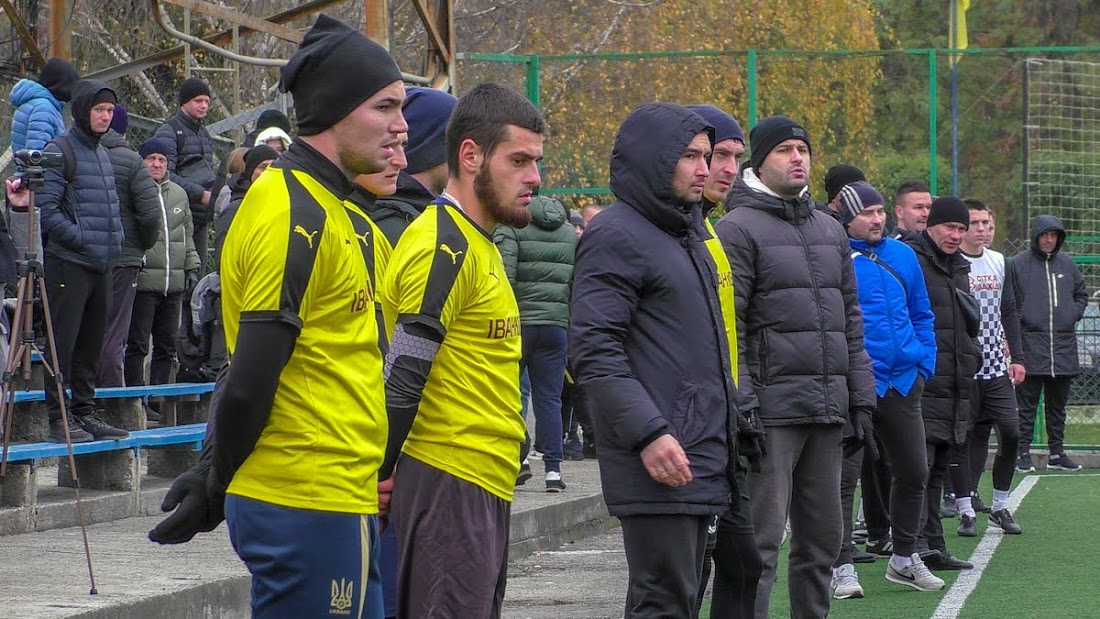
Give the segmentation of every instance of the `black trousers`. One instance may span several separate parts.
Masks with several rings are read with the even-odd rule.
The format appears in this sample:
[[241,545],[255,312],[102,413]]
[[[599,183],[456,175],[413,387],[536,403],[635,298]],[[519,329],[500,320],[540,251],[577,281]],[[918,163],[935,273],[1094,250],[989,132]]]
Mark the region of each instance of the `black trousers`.
[[[199,273],[200,277],[206,274],[209,242],[210,237],[209,228],[209,224],[205,218],[195,218],[193,229],[193,239],[196,251],[200,260]],[[208,209],[213,209],[213,196],[208,207],[203,207],[203,214]]]
[[1021,453],[1027,452],[1032,441],[1034,428],[1040,396],[1044,394],[1044,411],[1048,446],[1051,454],[1063,452],[1066,416],[1065,409],[1068,399],[1073,376],[1034,376],[1029,374],[1021,384],[1016,387],[1016,396],[1019,410],[1020,441],[1019,446]]
[[[880,436],[875,434],[879,453],[883,456],[876,460],[871,457],[869,450],[863,450],[863,459],[861,475],[863,512],[869,540],[879,540],[888,535],[891,527],[889,508],[893,478],[885,448]],[[923,496],[923,482],[920,490]]]
[[625,619],[663,619],[671,617],[692,617],[695,610],[707,537],[708,524],[714,521],[712,516],[670,515],[638,515],[620,517],[629,572],[625,611]]
[[[94,397],[101,353],[106,330],[112,291],[112,275],[110,271],[97,272],[63,259],[47,255],[44,260],[45,282],[57,350],[57,364],[63,378],[61,386],[72,390],[70,412],[77,415],[91,414],[95,409]],[[56,395],[55,380],[46,372],[44,380],[45,395],[49,421],[61,419],[61,404]]]
[[98,387],[124,387],[123,355],[128,337],[139,268],[135,267],[115,267],[113,271],[112,297],[109,312],[108,326],[101,355],[98,382]]
[[930,549],[943,552],[947,551],[940,514],[940,505],[944,481],[948,473],[952,474],[952,483],[954,487],[969,487],[969,471],[964,466],[951,466],[958,447],[949,443],[927,443],[926,447],[929,475],[924,497],[924,506],[921,517],[923,525],[915,550],[919,552]]
[[841,506],[843,522],[843,536],[839,554],[833,565],[835,567],[852,562],[852,552],[853,546],[852,541],[854,496],[856,486],[860,479],[865,450],[861,448],[856,452],[843,458],[841,470]]
[[907,395],[903,396],[896,390],[890,389],[883,397],[878,399],[874,423],[882,447],[881,454],[892,474],[890,490],[888,494],[890,525],[892,532],[895,554],[908,556],[914,552],[921,522],[920,514],[929,473],[924,426],[920,405],[924,382],[919,378]]
[[976,380],[976,388],[972,394],[972,427],[969,441],[970,491],[975,492],[984,469],[989,447],[989,439],[994,427],[997,433],[998,447],[993,467],[993,487],[998,490],[1009,490],[1014,473],[1020,438],[1019,420],[1014,390],[1008,375]]
[[754,616],[758,582],[763,568],[763,560],[757,547],[745,467],[736,467],[735,480],[740,490],[739,502],[736,511],[731,509],[720,516],[712,527],[713,533],[708,535],[703,571],[696,602],[696,613],[697,617],[709,576],[711,558],[714,565],[714,585],[712,593],[711,615],[712,619],[750,619]]
[[163,294],[142,291],[137,293],[133,305],[133,311],[124,361],[126,385],[130,386],[145,385],[144,361],[150,350],[150,334],[152,338],[152,356],[149,375],[149,384],[163,384],[168,383],[176,352],[176,341],[180,316],[182,292]]

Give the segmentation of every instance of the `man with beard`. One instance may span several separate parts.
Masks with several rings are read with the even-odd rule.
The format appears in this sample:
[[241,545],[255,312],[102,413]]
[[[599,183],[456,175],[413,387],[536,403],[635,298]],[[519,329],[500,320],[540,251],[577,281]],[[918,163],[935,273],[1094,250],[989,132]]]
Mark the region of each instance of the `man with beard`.
[[602,486],[609,513],[620,518],[629,571],[625,617],[693,617],[709,525],[729,507],[735,464],[735,372],[737,355],[731,269],[722,247],[704,228],[701,209],[714,133],[713,126],[686,108],[668,103],[649,103],[634,110],[619,128],[612,155],[610,186],[617,200],[591,221],[579,243],[575,264],[569,347],[574,376],[587,397],[596,426]]
[[863,327],[847,236],[837,219],[815,209],[807,188],[811,161],[810,135],[791,118],[775,116],[762,120],[750,133],[752,157],[726,198],[727,215],[715,227],[733,267],[740,350],[746,355],[745,371],[739,376],[739,402],[745,425],[767,435],[759,472],[751,471],[748,478],[757,542],[764,564],[757,591],[756,618],[767,618],[780,545],[788,517],[791,525],[791,549],[789,567],[791,614],[798,617],[823,617],[829,613],[831,568],[839,553],[843,528],[840,497],[841,443],[845,422],[851,422],[851,447],[872,439],[871,416],[875,407],[875,382],[863,339]]
[[150,532],[152,541],[169,544],[185,542],[227,520],[232,546],[251,571],[253,617],[311,617],[333,615],[382,618],[381,582],[378,573],[378,471],[383,459],[387,425],[374,286],[373,227],[363,206],[346,200],[358,175],[383,171],[408,127],[400,111],[404,90],[400,69],[384,49],[348,25],[322,14],[304,37],[298,51],[281,70],[281,88],[293,94],[300,137],[251,185],[227,235],[221,259],[222,312],[231,361],[217,383],[201,462],[173,482],[161,510],[175,512]]
[[391,518],[398,536],[398,616],[499,617],[505,589],[510,511],[525,425],[520,413],[519,372],[521,349],[519,309],[499,253],[490,236],[497,224],[523,228],[531,220],[527,207],[541,182],[537,164],[542,157],[545,122],[537,110],[522,96],[498,84],[479,84],[458,101],[445,134],[449,179],[445,190],[401,235],[381,284],[381,297],[392,339],[385,363],[386,399],[391,428],[379,491],[392,493]]
[[[701,603],[709,578],[713,556],[715,574],[711,610],[712,616],[734,618],[751,617],[754,611],[757,584],[762,567],[762,559],[756,544],[746,477],[749,466],[759,467],[759,444],[763,437],[750,431],[739,433],[739,452],[745,459],[738,458],[734,469],[739,493],[738,506],[725,511],[709,529],[707,544],[697,602]],[[710,162],[709,173],[703,193],[702,216],[711,236],[716,236],[707,216],[716,207],[724,204],[728,193],[739,173],[739,161],[745,150],[745,139],[742,129],[734,118],[713,105],[694,105],[687,106],[715,128],[715,143]],[[750,463],[748,455],[755,455]],[[730,297],[727,302],[734,303]]]

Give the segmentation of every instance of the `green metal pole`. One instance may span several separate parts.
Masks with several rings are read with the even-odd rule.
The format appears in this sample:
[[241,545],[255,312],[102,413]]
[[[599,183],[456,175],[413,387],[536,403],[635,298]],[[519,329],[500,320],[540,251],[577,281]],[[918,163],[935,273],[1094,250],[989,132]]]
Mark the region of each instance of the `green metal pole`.
[[529,56],[527,61],[526,84],[527,97],[537,110],[540,106],[540,64],[538,55]]
[[932,195],[938,195],[937,160],[937,110],[938,106],[937,99],[937,59],[936,50],[930,48],[928,52],[929,64],[929,150],[930,162],[929,185]]
[[748,49],[747,64],[748,84],[747,88],[748,102],[748,121],[747,128],[750,129],[756,125],[757,119],[757,49]]

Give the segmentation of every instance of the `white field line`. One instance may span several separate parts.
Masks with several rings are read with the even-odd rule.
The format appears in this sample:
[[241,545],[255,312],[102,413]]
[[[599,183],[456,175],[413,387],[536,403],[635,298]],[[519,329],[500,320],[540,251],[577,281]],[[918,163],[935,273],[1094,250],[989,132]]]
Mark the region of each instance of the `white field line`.
[[[980,543],[968,560],[974,564],[974,569],[961,571],[958,578],[945,595],[932,615],[932,619],[956,619],[970,594],[975,590],[996,549],[1005,535],[996,527],[988,527]],[[1019,484],[1009,497],[1008,504],[1009,511],[1015,513],[1026,496],[1041,478],[1045,480],[1060,476],[1048,476],[1028,475]]]

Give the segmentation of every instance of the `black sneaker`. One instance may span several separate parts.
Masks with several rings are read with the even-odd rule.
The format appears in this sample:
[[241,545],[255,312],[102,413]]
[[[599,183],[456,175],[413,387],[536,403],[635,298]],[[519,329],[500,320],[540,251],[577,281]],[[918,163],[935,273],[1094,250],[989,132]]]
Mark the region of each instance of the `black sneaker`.
[[1006,534],[1022,534],[1022,528],[1014,519],[1010,511],[1006,508],[990,512],[988,521],[990,526],[1000,528]]
[[866,552],[879,556],[890,557],[893,553],[893,545],[891,536],[887,536],[878,540],[868,540],[866,548]]
[[597,451],[595,443],[589,443],[585,442],[582,450],[582,454],[586,460],[597,460]]
[[1059,453],[1052,453],[1049,457],[1046,469],[1069,471],[1078,471],[1082,469],[1082,465],[1075,462],[1064,452]]
[[151,425],[156,425],[160,423],[161,419],[159,412],[155,410],[148,404],[144,404],[144,409],[147,423]]
[[117,428],[108,424],[98,417],[96,412],[91,414],[76,416],[75,417],[86,432],[91,434],[96,440],[115,440],[129,437],[129,432],[123,429]]
[[971,493],[972,506],[975,511],[979,513],[990,513],[991,509],[990,506],[986,505],[981,499],[979,493],[975,491]]
[[[69,415],[69,439],[73,444],[80,443],[90,442],[94,440],[93,435],[84,430],[72,415]],[[58,443],[66,443],[65,428],[62,418],[49,423],[49,432],[48,441]]]
[[940,509],[940,514],[941,518],[956,518],[959,514],[956,497],[952,492],[944,495],[943,503]]
[[976,537],[977,535],[976,518],[965,514],[960,514],[960,524],[957,530],[958,535],[961,537]]
[[877,559],[879,555],[874,554],[862,551],[853,546],[851,556],[853,563],[873,563]]
[[516,482],[516,486],[523,486],[533,475],[530,465],[526,462],[521,464],[521,467],[517,475]]
[[866,523],[862,521],[857,520],[854,525],[852,533],[852,544],[865,544],[868,539],[868,532]]
[[922,560],[929,569],[936,570],[968,570],[973,568],[973,564],[956,558],[948,552],[938,552],[930,553],[926,556],[921,554]]
[[566,488],[566,486],[559,471],[550,471],[545,474],[545,482],[546,492],[555,493],[563,492]]
[[1025,452],[1026,453],[1019,454],[1016,465],[1016,471],[1022,473],[1036,472],[1030,454]]

